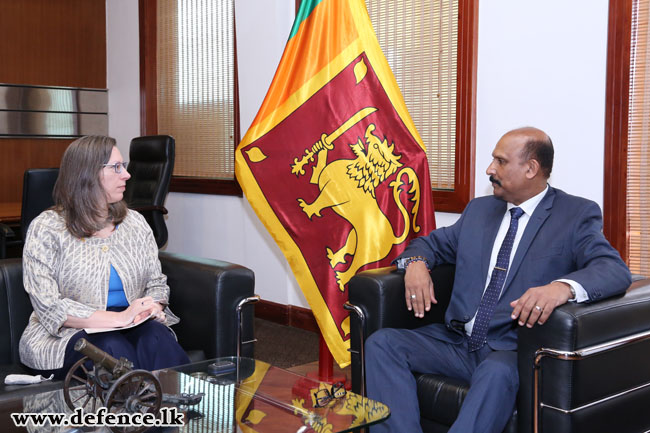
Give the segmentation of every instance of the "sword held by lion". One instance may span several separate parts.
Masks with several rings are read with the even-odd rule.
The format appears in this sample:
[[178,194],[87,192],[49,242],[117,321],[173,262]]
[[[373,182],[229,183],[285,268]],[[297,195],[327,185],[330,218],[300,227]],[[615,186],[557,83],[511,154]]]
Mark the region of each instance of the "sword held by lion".
[[[309,183],[318,185],[320,193],[312,203],[307,203],[302,197],[297,199],[301,208],[310,220],[315,216],[320,217],[323,209],[330,208],[338,215],[348,221],[353,227],[348,234],[345,244],[336,250],[326,246],[326,255],[333,270],[338,264],[347,264],[346,255],[352,256],[352,261],[345,271],[335,271],[337,282],[340,290],[344,292],[345,286],[362,266],[381,260],[387,256],[394,245],[402,243],[408,236],[411,229],[416,233],[421,229],[415,224],[420,203],[420,188],[417,175],[411,167],[404,167],[399,161],[402,157],[394,154],[394,142],[389,146],[386,139],[382,140],[372,133],[377,128],[371,122],[367,127],[365,133],[365,146],[360,137],[356,143],[349,145],[356,157],[355,159],[340,159],[327,163],[327,153],[334,148],[334,141],[345,132],[377,109],[373,107],[366,107],[355,114],[331,134],[322,134],[321,139],[310,148],[306,149],[301,159],[295,158],[291,171],[298,177],[305,174],[304,165],[318,158]],[[404,223],[404,230],[399,236],[395,234],[392,225],[377,203],[374,189],[401,168],[396,177],[388,186],[392,188],[393,198],[401,213]],[[400,199],[401,186],[411,185],[408,191],[409,199],[413,204],[410,214]]]

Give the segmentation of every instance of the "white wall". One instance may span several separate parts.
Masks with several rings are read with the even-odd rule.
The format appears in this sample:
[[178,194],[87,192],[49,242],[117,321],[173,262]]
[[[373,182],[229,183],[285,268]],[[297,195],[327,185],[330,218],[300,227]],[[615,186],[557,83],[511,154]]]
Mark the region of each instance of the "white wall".
[[106,0],[107,48],[107,78],[109,113],[109,134],[117,140],[119,148],[124,158],[128,161],[128,148],[131,139],[140,135],[139,65],[139,43],[138,2],[131,0]]
[[[603,185],[604,116],[607,21],[607,0],[548,0],[544,2],[522,2],[518,0],[496,0],[479,2],[479,31],[477,99],[476,196],[491,194],[491,188],[484,173],[495,143],[504,132],[516,127],[530,125],[544,129],[555,142],[556,158],[551,184],[571,193],[588,197],[602,205]],[[265,299],[284,304],[308,306],[293,277],[286,261],[246,201],[237,197],[171,193],[167,199],[169,238],[168,251],[216,258],[242,264],[256,272],[256,291]],[[265,94],[283,50],[294,16],[294,2],[285,0],[236,0],[237,33],[242,136],[250,124]],[[139,114],[137,2],[130,0],[107,0],[109,115],[109,132],[125,146],[132,136],[139,136]],[[458,215],[436,213],[438,226],[450,225]]]
[[550,184],[571,193],[592,199],[602,206],[603,194],[604,127],[608,0],[548,0],[541,2],[511,0],[479,1],[479,19],[477,101],[476,196],[491,194],[492,189],[485,174],[493,147],[504,132],[520,126],[535,126],[547,132],[554,142],[555,162]]

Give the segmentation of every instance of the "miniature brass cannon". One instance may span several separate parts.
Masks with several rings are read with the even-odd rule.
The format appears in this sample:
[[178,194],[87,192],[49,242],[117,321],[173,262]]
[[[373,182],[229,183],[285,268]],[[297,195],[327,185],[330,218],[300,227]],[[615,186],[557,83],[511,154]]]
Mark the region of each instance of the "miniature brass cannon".
[[[125,358],[117,359],[92,344],[82,337],[76,342],[74,349],[85,356],[74,364],[68,372],[64,382],[64,397],[67,404],[72,411],[81,406],[86,412],[95,412],[101,406],[105,406],[110,413],[152,413],[157,414],[162,404],[166,403],[178,406],[187,406],[196,404],[201,401],[203,394],[185,394],[175,395],[163,394],[160,382],[151,372],[144,370],[134,370],[132,362]],[[115,431],[137,433],[147,427],[127,427],[111,428]],[[88,362],[92,362],[92,368],[88,368]]]

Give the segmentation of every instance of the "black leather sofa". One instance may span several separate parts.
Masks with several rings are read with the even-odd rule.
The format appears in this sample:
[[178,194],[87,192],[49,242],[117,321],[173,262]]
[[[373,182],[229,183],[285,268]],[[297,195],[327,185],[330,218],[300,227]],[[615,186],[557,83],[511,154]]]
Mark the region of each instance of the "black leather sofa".
[[[164,252],[160,252],[162,270],[167,276],[170,289],[170,308],[182,321],[172,328],[192,361],[237,355],[238,346],[238,307],[242,324],[240,332],[242,342],[253,341],[253,306],[242,305],[245,300],[254,297],[254,273],[249,269],[235,264],[209,259],[202,259]],[[19,360],[18,343],[32,310],[30,300],[22,285],[22,259],[0,259],[0,403],[10,398],[61,388],[64,383],[50,381],[34,385],[4,385],[5,375],[12,373],[32,374]],[[241,356],[253,357],[253,344],[242,344]]]
[[[650,280],[635,276],[635,281],[624,295],[591,304],[566,304],[556,309],[545,325],[518,329],[518,361],[520,381],[517,408],[504,432],[549,432],[553,433],[606,432],[638,432],[650,430],[650,412],[647,404],[650,399]],[[353,391],[363,392],[362,341],[375,331],[383,327],[412,328],[435,322],[444,323],[444,313],[450,299],[454,276],[454,267],[448,265],[435,268],[431,273],[439,303],[420,320],[405,309],[403,276],[395,272],[393,267],[361,272],[350,281],[348,309],[352,310],[351,319],[352,383]],[[416,374],[422,426],[425,433],[446,432],[455,419],[467,391],[467,384],[445,377],[428,374]]]

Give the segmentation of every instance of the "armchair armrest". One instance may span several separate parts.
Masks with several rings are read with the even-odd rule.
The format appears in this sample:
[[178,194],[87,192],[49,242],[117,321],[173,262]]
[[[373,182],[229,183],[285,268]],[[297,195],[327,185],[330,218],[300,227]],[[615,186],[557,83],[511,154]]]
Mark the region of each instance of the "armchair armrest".
[[[237,355],[237,308],[241,301],[254,295],[254,273],[249,269],[239,265],[211,259],[196,258],[164,252],[160,252],[159,257],[170,288],[170,309],[182,319],[173,329],[182,347],[187,351],[203,350],[207,359],[218,357]],[[253,341],[253,323],[254,311],[252,307],[246,305],[242,310],[242,341]],[[242,356],[253,357],[253,344],[245,344],[242,348]]]
[[[544,325],[531,328],[520,327],[518,334],[518,359],[520,380],[519,401],[519,432],[533,432],[536,405],[544,431],[645,431],[647,427],[647,415],[644,406],[650,396],[650,371],[647,367],[647,356],[650,348],[650,279],[634,281],[625,294],[594,303],[584,304],[568,303],[556,309]],[[536,395],[544,407],[535,404]],[[536,370],[539,376],[537,388],[535,377]]]
[[403,275],[395,271],[395,266],[364,271],[354,276],[349,283],[349,303],[355,307],[359,308],[365,319],[365,323],[361,323],[357,314],[351,313],[350,327],[351,331],[351,338],[350,342],[352,386],[353,391],[360,392],[362,380],[360,348],[361,342],[378,329],[385,328],[407,328],[411,329],[433,323],[443,323],[445,311],[450,299],[453,284],[455,267],[451,265],[441,265],[432,270],[431,275],[438,304],[433,305],[430,311],[421,319],[416,318],[412,312],[407,310],[405,302],[405,292]]

